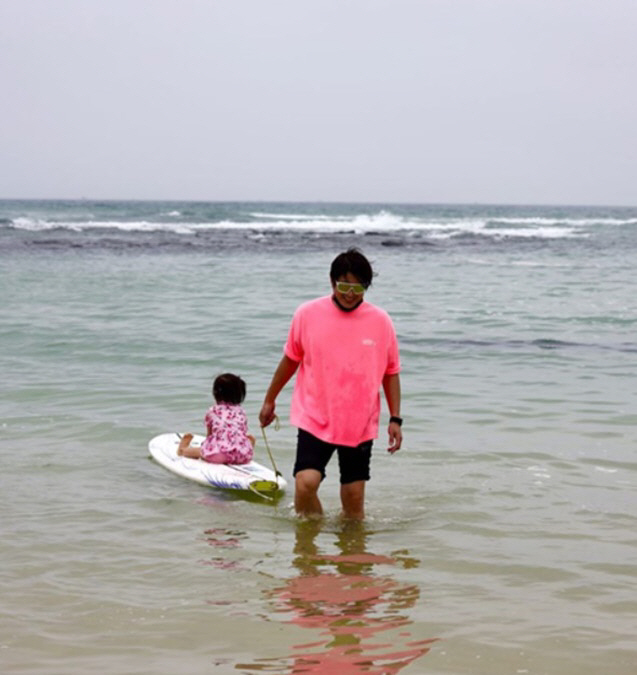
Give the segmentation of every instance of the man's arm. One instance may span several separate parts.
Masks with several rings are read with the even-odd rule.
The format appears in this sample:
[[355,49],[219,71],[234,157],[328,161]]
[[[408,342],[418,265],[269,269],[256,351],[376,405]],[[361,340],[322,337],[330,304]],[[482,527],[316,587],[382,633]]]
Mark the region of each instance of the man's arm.
[[[390,417],[400,417],[401,391],[399,374],[385,375],[382,382],[383,388],[389,411]],[[393,453],[400,449],[402,442],[402,430],[400,424],[395,421],[390,421],[388,428],[389,441],[388,452]]]
[[295,361],[284,355],[278,365],[265,396],[263,404],[259,415],[259,419],[262,427],[268,426],[273,420],[275,416],[275,402],[278,395],[283,388],[295,373],[300,363]]

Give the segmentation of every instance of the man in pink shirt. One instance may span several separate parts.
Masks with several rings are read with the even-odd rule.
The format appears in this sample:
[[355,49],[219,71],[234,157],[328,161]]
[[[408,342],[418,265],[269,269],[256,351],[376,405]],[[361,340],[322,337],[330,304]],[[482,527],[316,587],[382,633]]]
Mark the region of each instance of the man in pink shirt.
[[400,410],[400,357],[394,328],[388,313],[364,300],[364,293],[372,283],[373,270],[365,256],[356,249],[350,249],[335,258],[330,269],[332,294],[300,305],[293,317],[283,355],[270,384],[259,416],[262,427],[269,425],[275,417],[275,400],[285,385],[297,372],[290,413],[291,423],[299,428],[295,468],[295,509],[299,515],[318,516],[323,513],[318,491],[326,466],[336,449],[339,460],[342,508],[345,518],[363,519],[365,484],[369,477],[372,442],[377,437],[380,412],[380,389],[382,385],[389,410],[389,452],[393,453],[400,449],[402,441]]

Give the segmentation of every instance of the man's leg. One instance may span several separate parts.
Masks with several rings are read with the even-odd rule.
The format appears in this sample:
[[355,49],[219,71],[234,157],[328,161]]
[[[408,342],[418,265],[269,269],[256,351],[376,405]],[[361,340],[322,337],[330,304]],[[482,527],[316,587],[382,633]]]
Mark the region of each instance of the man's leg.
[[344,517],[353,520],[360,520],[364,519],[365,480],[361,480],[341,485],[341,500]]
[[371,440],[354,447],[339,446],[338,451],[339,464],[341,479],[341,499],[343,514],[345,518],[353,520],[363,520],[365,515],[364,505],[365,495],[365,483],[370,477],[370,465],[372,449],[372,442]]
[[321,503],[318,497],[318,490],[321,482],[322,476],[320,471],[313,469],[304,469],[296,473],[295,478],[295,496],[294,501],[297,514],[303,516],[314,517],[321,516],[323,512]]

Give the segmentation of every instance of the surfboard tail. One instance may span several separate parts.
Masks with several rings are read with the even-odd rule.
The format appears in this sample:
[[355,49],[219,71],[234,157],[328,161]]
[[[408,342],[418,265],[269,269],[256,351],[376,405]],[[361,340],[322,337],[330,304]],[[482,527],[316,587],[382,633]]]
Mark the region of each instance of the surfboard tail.
[[273,500],[277,492],[281,491],[282,489],[276,481],[266,480],[254,480],[249,483],[249,489],[253,492],[262,497],[269,500]]

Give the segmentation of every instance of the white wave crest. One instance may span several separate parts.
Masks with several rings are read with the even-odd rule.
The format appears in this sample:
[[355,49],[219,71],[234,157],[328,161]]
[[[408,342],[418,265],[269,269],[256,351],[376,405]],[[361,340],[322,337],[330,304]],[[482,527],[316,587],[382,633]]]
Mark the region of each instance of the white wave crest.
[[637,224],[637,219],[622,219],[607,217],[576,218],[522,217],[495,217],[488,220],[492,223],[528,226],[553,226],[576,227],[587,227],[594,226],[615,225],[620,226]]
[[12,221],[12,228],[33,231],[68,230],[78,232],[89,230],[105,230],[112,229],[122,231],[144,231],[149,232],[166,231],[184,234],[188,234],[193,232],[192,226],[182,223],[164,223],[149,221],[122,222],[116,221],[95,221],[91,220],[78,222],[68,221],[49,221],[41,219],[25,218],[17,218]]
[[447,218],[443,217],[405,216],[382,210],[371,214],[336,215],[252,212],[250,216],[255,220],[244,222],[232,220],[193,223],[180,220],[178,211],[171,211],[169,215],[176,219],[169,222],[150,220],[134,220],[126,221],[89,219],[81,221],[48,220],[31,217],[16,217],[11,224],[12,228],[34,231],[64,229],[79,232],[89,230],[116,230],[124,232],[166,232],[183,235],[192,235],[200,232],[220,230],[245,230],[264,233],[279,231],[324,234],[353,232],[357,234],[376,233],[399,234],[445,240],[466,236],[484,237],[489,239],[530,238],[548,239],[581,238],[589,237],[593,226],[637,223],[637,220],[552,218],[544,217],[499,217],[479,216]]

